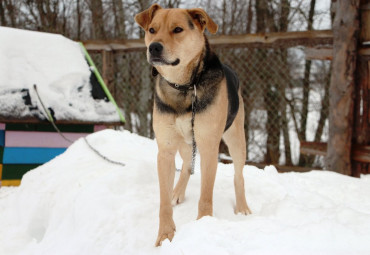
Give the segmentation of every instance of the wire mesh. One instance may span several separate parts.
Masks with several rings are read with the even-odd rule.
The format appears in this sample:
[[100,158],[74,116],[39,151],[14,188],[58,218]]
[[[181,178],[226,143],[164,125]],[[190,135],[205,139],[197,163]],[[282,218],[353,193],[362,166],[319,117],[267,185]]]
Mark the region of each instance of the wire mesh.
[[[215,47],[214,50],[222,62],[232,67],[238,75],[245,107],[245,129],[247,145],[247,161],[259,163],[323,167],[323,156],[312,156],[300,154],[300,141],[326,142],[328,135],[328,91],[330,79],[330,61],[305,60],[304,47],[283,48],[229,47]],[[113,83],[110,87],[118,104],[123,110],[127,121],[125,129],[147,137],[153,138],[154,134],[152,130],[152,113],[154,80],[151,74],[151,68],[147,62],[145,51],[120,51],[114,53],[115,66]],[[221,152],[228,153],[225,148],[221,146]],[[101,58],[95,56],[95,61],[100,62]],[[102,65],[97,63],[98,69]]]

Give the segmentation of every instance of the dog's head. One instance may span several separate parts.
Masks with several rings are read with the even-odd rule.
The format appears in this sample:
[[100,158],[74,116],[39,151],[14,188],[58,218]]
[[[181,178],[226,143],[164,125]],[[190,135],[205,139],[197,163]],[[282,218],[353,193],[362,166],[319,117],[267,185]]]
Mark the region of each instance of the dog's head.
[[204,32],[206,28],[213,34],[217,32],[218,27],[203,9],[198,8],[192,9],[163,9],[158,4],[154,4],[148,9],[136,15],[135,20],[145,31],[145,43],[147,47],[147,59],[150,64],[158,68],[174,67],[179,65],[186,66],[198,56],[199,56],[204,47]]

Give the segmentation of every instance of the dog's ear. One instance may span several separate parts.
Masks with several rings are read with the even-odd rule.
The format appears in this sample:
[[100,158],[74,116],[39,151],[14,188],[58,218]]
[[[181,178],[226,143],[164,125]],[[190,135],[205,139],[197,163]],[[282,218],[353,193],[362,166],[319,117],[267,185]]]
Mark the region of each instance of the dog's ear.
[[158,4],[153,4],[150,8],[136,15],[135,18],[136,23],[146,31],[148,28],[148,26],[152,20],[154,16],[155,11],[156,11],[162,7]]
[[210,33],[214,34],[216,33],[218,29],[218,25],[214,22],[204,10],[200,8],[195,8],[193,9],[188,9],[187,11],[193,19],[194,20],[196,21],[197,25],[199,25],[202,30],[203,32],[206,27]]

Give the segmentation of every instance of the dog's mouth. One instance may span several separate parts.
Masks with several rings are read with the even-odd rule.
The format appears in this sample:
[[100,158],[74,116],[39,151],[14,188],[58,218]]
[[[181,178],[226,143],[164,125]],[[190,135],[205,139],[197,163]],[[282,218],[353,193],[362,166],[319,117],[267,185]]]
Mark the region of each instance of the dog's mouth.
[[177,59],[171,62],[172,61],[167,61],[167,60],[161,57],[150,57],[150,61],[149,61],[151,65],[158,65],[156,66],[163,65],[168,65],[175,66],[179,64],[180,63],[180,59],[177,58]]

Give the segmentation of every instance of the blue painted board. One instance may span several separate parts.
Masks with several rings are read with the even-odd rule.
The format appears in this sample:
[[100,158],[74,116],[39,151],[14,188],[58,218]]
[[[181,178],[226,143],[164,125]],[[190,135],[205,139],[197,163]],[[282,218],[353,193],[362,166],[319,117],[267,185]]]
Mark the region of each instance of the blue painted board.
[[40,164],[45,163],[49,161],[55,157],[63,153],[67,148],[31,148],[17,147],[19,148],[13,147],[5,147],[3,155],[3,164]]
[[0,146],[2,146],[3,147],[5,143],[5,130],[0,130]]

